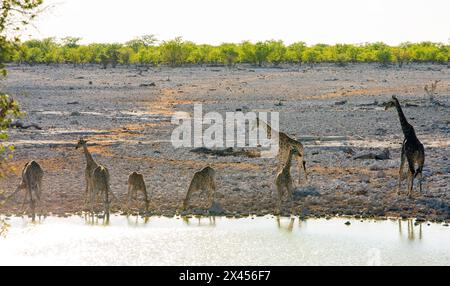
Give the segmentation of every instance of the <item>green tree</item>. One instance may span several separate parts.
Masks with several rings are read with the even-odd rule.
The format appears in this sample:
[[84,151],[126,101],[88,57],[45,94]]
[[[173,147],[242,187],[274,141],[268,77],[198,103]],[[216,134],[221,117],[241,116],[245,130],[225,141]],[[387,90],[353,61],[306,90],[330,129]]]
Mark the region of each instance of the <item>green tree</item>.
[[286,55],[286,59],[288,62],[297,63],[300,65],[301,65],[303,59],[302,56],[306,48],[306,44],[303,42],[298,42],[292,44],[287,47]]
[[392,54],[391,50],[387,47],[383,47],[383,48],[377,51],[377,59],[381,66],[386,67],[392,62]]
[[255,56],[257,64],[261,67],[263,63],[267,62],[269,54],[270,54],[270,47],[268,43],[266,42],[257,42],[255,45]]
[[233,66],[236,62],[238,58],[239,55],[238,48],[235,44],[229,43],[225,43],[221,45],[220,44],[219,50],[220,48],[220,53],[222,57],[224,63],[228,66]]
[[271,40],[266,42],[267,47],[268,45],[269,53],[267,57],[268,62],[272,63],[276,65],[280,64],[281,62],[285,61],[286,52],[287,50],[285,46],[282,41],[278,41]]
[[79,42],[81,39],[82,38],[74,37],[66,37],[61,39],[63,43],[64,46],[70,48],[75,48],[79,47]]
[[256,64],[257,61],[256,56],[256,52],[255,45],[254,45],[249,41],[245,41],[240,44],[240,45],[239,53],[240,61],[246,63]]
[[319,58],[319,53],[313,48],[309,48],[305,49],[302,55],[303,61],[308,64],[312,67],[318,62]]
[[188,43],[184,42],[180,36],[176,38],[168,41],[164,41],[160,47],[161,51],[162,61],[168,64],[172,67],[180,66],[185,63],[189,55],[190,50],[188,48]]

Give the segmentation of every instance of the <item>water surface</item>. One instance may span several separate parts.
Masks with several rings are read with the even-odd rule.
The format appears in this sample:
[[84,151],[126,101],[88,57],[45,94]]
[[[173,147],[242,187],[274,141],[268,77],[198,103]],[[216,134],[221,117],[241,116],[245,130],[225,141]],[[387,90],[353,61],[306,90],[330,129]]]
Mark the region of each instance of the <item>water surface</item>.
[[[147,219],[132,217],[113,216],[108,226],[100,219],[93,222],[82,217],[73,216],[68,218],[49,217],[34,224],[25,218],[11,218],[8,222],[10,226],[6,236],[0,238],[0,265],[173,265],[450,265],[450,229],[440,224],[426,224],[414,225],[412,221],[404,220],[379,220],[375,221],[337,218],[300,220],[296,218],[261,217],[234,219],[221,217],[211,218],[192,218],[188,219],[156,217]],[[348,220],[351,224],[345,225]]]

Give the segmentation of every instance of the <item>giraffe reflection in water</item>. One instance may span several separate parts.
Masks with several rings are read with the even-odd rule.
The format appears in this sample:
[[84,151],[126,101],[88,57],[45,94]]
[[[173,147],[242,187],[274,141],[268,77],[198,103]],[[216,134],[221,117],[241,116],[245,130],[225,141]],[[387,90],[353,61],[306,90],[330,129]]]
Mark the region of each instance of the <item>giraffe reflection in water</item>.
[[398,220],[399,232],[400,237],[403,238],[404,236],[403,230],[404,224],[405,222],[407,225],[407,239],[413,241],[417,239],[420,240],[422,239],[422,223],[414,223],[414,219],[407,219],[406,222],[403,220]]

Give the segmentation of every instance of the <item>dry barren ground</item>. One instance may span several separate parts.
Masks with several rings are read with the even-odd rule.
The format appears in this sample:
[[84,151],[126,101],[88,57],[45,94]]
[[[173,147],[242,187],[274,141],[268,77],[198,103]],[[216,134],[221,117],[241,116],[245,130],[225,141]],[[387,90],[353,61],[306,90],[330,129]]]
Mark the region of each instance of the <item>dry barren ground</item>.
[[[431,220],[450,220],[449,160],[450,128],[449,107],[427,104],[423,86],[433,80],[439,80],[436,99],[448,106],[450,102],[450,68],[444,65],[412,65],[399,69],[394,67],[383,69],[376,65],[360,64],[346,67],[322,65],[313,68],[288,66],[281,68],[257,68],[242,66],[237,68],[211,67],[137,69],[132,67],[102,70],[98,67],[74,68],[70,66],[10,66],[8,79],[2,83],[10,93],[15,94],[25,112],[24,123],[38,123],[43,129],[12,130],[8,143],[16,147],[14,158],[5,165],[13,170],[1,179],[0,186],[7,194],[13,191],[20,181],[20,172],[25,162],[35,158],[45,170],[43,210],[55,214],[75,213],[83,210],[85,160],[81,151],[74,148],[78,138],[83,135],[89,140],[94,158],[110,169],[112,190],[121,201],[113,203],[115,211],[123,210],[128,173],[136,170],[143,173],[152,196],[151,214],[173,215],[179,207],[194,172],[209,163],[217,169],[216,211],[232,215],[265,214],[274,212],[276,194],[273,182],[276,171],[276,160],[241,156],[217,156],[194,153],[188,148],[174,149],[170,143],[171,133],[175,126],[171,124],[171,115],[176,111],[193,112],[193,103],[203,103],[203,111],[280,111],[280,129],[305,143],[309,181],[296,182],[295,211],[301,216],[323,216],[336,215],[420,217]],[[395,93],[403,103],[412,102],[418,105],[403,108],[426,150],[424,192],[411,199],[396,193],[400,148],[403,137],[395,110],[386,111],[374,102],[385,102]],[[354,160],[355,156],[368,152],[380,152],[385,148],[389,148],[391,160]],[[0,214],[20,214],[22,195],[0,207]],[[207,212],[206,201],[201,195],[195,195],[188,213],[201,214]],[[328,136],[340,136],[335,140],[311,140]],[[295,168],[293,178],[299,178]],[[286,201],[284,212],[289,210]]]

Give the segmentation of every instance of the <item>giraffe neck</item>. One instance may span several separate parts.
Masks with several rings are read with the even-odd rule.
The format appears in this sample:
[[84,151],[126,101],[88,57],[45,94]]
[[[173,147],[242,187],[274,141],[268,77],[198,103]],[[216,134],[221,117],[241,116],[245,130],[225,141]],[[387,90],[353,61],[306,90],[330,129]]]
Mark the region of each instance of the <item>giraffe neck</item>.
[[83,148],[86,159],[87,164],[89,165],[96,164],[94,160],[87,147],[87,145],[83,145]]
[[415,137],[415,132],[413,126],[409,124],[406,118],[398,101],[399,100],[395,100],[395,106],[398,113],[399,118],[403,133],[406,138]]

